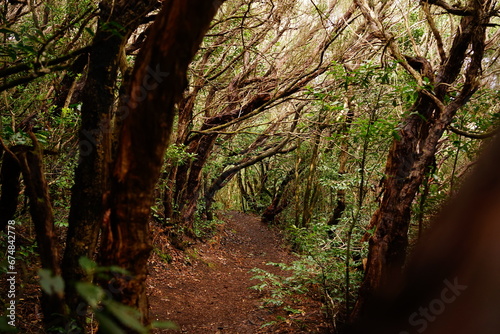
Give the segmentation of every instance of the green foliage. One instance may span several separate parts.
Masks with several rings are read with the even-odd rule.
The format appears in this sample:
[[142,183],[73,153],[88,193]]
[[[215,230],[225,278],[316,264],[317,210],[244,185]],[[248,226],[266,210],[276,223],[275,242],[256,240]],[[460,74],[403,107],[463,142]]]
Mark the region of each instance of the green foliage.
[[152,328],[177,329],[177,326],[170,322],[157,322],[148,327],[144,326],[140,321],[140,313],[135,309],[117,302],[108,297],[108,294],[100,287],[91,283],[85,282],[77,282],[76,287],[78,292],[91,308],[95,316],[99,323],[99,328],[103,333],[118,334],[127,333],[121,326],[125,326],[139,333],[149,333]]
[[[322,223],[316,222],[309,228],[299,228],[295,226],[291,226],[288,231],[288,235],[298,251],[298,259],[290,264],[276,263],[267,263],[276,266],[287,273],[283,275],[277,275],[263,269],[255,268],[250,271],[254,273],[252,279],[259,280],[259,284],[252,286],[252,289],[266,293],[266,297],[263,298],[264,305],[279,306],[289,313],[298,310],[294,303],[294,296],[307,293],[320,295],[325,304],[328,315],[331,319],[341,317],[345,306],[346,280],[346,238],[344,229],[340,226],[330,227]],[[366,251],[360,245],[356,245],[351,253],[352,258],[357,260],[350,261],[350,292],[353,296],[362,279],[361,260]],[[360,238],[361,229],[356,229],[354,238]]]
[[39,269],[38,273],[40,277],[40,285],[43,291],[49,295],[54,294],[58,294],[62,295],[64,292],[64,281],[62,277],[53,275],[52,271],[47,269]]
[[220,220],[215,218],[212,221],[202,217],[201,211],[198,211],[195,216],[195,219],[193,225],[195,235],[199,238],[207,240],[214,236],[217,232],[219,226],[224,224],[224,222]]
[[11,326],[8,324],[9,318],[8,320],[7,316],[1,316],[0,319],[0,331],[3,333],[17,333],[20,331],[15,327]]
[[[266,291],[269,292],[269,296],[263,299],[264,305],[283,306],[289,301],[289,299],[297,294],[305,294],[308,290],[308,283],[311,283],[314,272],[313,268],[309,268],[298,261],[289,266],[282,263],[267,263],[267,265],[276,266],[283,270],[290,271],[292,276],[280,276],[259,268],[255,268],[250,271],[254,273],[252,279],[261,281],[261,283],[250,287],[253,289],[262,292]],[[286,305],[289,309],[290,305]]]
[[194,159],[196,156],[195,154],[186,152],[186,147],[183,145],[176,144],[172,144],[167,148],[165,156],[168,161],[172,164],[178,166],[182,165]]
[[116,274],[129,275],[128,271],[118,266],[98,266],[96,262],[86,257],[80,257],[79,262],[80,266],[84,269],[87,274],[91,276],[97,276],[101,278],[105,278],[108,277],[114,273]]
[[[122,326],[132,329],[138,333],[149,333],[152,328],[177,329],[177,326],[171,322],[156,322],[147,327],[140,322],[141,314],[136,309],[113,300],[112,293],[93,283],[89,282],[76,282],[75,287],[80,296],[87,302],[99,323],[100,330],[104,333],[117,334],[126,333]],[[89,275],[103,278],[113,274],[118,274],[127,275],[127,271],[119,267],[114,266],[108,267],[102,267],[88,258],[82,257],[79,261],[81,266]]]
[[126,30],[126,28],[118,23],[119,22],[111,21],[103,24],[102,29],[102,31],[111,33],[112,34],[116,36],[121,38],[125,36],[123,35]]
[[160,259],[166,263],[171,263],[173,259],[171,255],[165,252],[164,252],[159,248],[158,247],[154,247],[153,250],[154,253],[157,254]]

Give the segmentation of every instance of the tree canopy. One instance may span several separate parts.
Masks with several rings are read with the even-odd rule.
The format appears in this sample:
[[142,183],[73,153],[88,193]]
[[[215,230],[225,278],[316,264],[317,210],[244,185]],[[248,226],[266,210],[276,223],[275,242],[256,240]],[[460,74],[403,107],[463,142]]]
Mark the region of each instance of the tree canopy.
[[[95,315],[101,332],[143,333],[151,329],[146,292],[147,265],[152,248],[152,224],[158,224],[173,246],[185,250],[195,243],[205,242],[216,229],[218,213],[232,209],[257,214],[266,223],[284,231],[293,250],[314,274],[313,284],[320,284],[332,333],[370,314],[375,293],[401,274],[415,243],[421,240],[433,217],[475,168],[478,152],[495,136],[499,114],[499,8],[496,0],[431,1],[311,0],[162,0],[4,1],[0,6],[0,149],[1,169],[0,224],[7,240],[11,220],[26,234],[25,241],[36,245],[33,275],[39,275],[42,292],[41,304],[46,332],[88,330],[88,309]],[[44,290],[50,280],[64,283]]]

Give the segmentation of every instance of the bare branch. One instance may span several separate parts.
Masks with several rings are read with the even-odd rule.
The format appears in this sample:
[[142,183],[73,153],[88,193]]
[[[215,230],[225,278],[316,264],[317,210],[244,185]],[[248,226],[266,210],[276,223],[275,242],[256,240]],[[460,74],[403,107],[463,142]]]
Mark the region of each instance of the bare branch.
[[423,10],[426,16],[427,21],[432,32],[436,40],[438,50],[442,64],[448,58],[444,49],[444,44],[440,33],[436,26],[435,22],[430,12],[429,4],[427,2],[423,2],[422,5]]
[[443,9],[448,13],[459,16],[469,16],[473,15],[473,10],[455,5],[452,6],[445,1],[441,0],[421,0],[424,2],[433,5],[437,6]]
[[492,131],[484,133],[474,133],[459,129],[450,125],[449,124],[448,128],[450,131],[456,134],[467,138],[476,139],[485,139],[490,138],[494,136],[499,132],[498,128]]
[[81,54],[89,52],[91,50],[91,46],[87,46],[80,49],[74,51],[68,54],[55,59],[49,61],[45,64],[41,64],[40,62],[27,63],[12,67],[6,68],[0,71],[0,78],[7,77],[7,76],[15,74],[32,69],[35,70],[40,69],[43,67],[47,67],[56,65],[60,64]]

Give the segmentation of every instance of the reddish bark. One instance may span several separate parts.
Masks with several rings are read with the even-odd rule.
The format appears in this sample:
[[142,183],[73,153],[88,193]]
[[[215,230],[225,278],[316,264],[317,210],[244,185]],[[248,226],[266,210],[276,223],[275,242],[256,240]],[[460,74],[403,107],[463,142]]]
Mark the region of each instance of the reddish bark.
[[[153,9],[156,4],[156,0],[138,1],[113,1],[107,0],[100,3],[100,17],[98,27],[92,45],[85,85],[82,92],[82,121],[79,137],[79,164],[75,172],[75,184],[72,189],[71,207],[68,221],[69,225],[63,262],[63,276],[66,282],[66,300],[74,318],[78,320],[80,327],[86,327],[85,320],[82,315],[77,313],[80,308],[82,301],[75,289],[75,282],[89,279],[79,263],[81,257],[93,258],[96,252],[97,242],[104,212],[103,201],[103,195],[109,187],[109,165],[111,158],[111,138],[113,130],[112,113],[115,107],[115,94],[114,89],[116,85],[120,59],[122,56],[127,39],[140,23],[142,18]],[[122,28],[118,31],[109,29],[109,22],[113,22]]]
[[[43,166],[43,151],[33,133],[29,133],[34,145],[32,149],[20,150],[17,154],[18,163],[21,167],[23,177],[30,203],[30,212],[33,222],[36,234],[36,239],[42,268],[50,270],[54,276],[61,276],[60,255],[54,228],[54,216]],[[48,331],[52,326],[60,326],[66,311],[62,292],[49,294],[42,290],[42,297],[41,301],[44,318],[45,327]]]
[[[3,231],[7,225],[9,220],[13,219],[17,208],[19,195],[21,187],[20,183],[21,167],[17,159],[7,152],[3,156],[2,165],[0,173],[0,179],[2,183],[1,189],[0,206],[0,231]],[[14,154],[23,148],[19,146],[10,147],[10,151]]]
[[[148,37],[138,56],[129,87],[129,99],[122,107],[128,109],[128,116],[123,122],[118,139],[117,158],[112,167],[111,190],[106,196],[109,208],[105,215],[102,239],[101,265],[118,265],[128,270],[130,277],[117,277],[114,284],[122,294],[112,296],[118,301],[137,308],[142,312],[143,322],[148,323],[148,307],[145,283],[147,272],[147,261],[151,250],[148,226],[154,188],[158,180],[174,117],[174,104],[179,101],[187,84],[186,73],[189,64],[197,51],[210,22],[223,1],[181,0],[174,0],[165,3],[152,26]],[[131,329],[126,330],[133,333]]]
[[[431,98],[425,91],[421,91],[408,117],[402,122],[403,126],[399,133],[400,138],[394,141],[390,150],[385,171],[386,176],[383,187],[384,195],[380,206],[373,216],[370,225],[376,227],[376,231],[369,241],[369,253],[365,276],[359,292],[359,297],[351,317],[354,319],[364,314],[367,301],[371,298],[372,293],[384,283],[393,270],[400,272],[405,260],[408,241],[407,233],[411,215],[411,206],[425,173],[426,168],[431,165],[436,149],[438,141],[459,108],[465,104],[478,87],[477,77],[480,73],[485,46],[485,36],[486,24],[490,18],[487,14],[488,1],[473,1],[474,16],[466,16],[462,18],[446,60],[438,71],[436,78],[432,83],[435,88],[433,92],[435,99]],[[444,101],[450,88],[460,74],[466,58],[470,55],[466,52],[470,47],[473,51],[465,75],[465,81],[458,96],[447,105]]]
[[466,334],[479,333],[492,334],[500,332],[500,322],[497,311],[500,307],[498,293],[500,245],[499,241],[500,231],[500,180],[498,169],[500,162],[500,138],[497,138],[480,159],[473,173],[455,197],[449,202],[441,213],[431,224],[430,233],[424,234],[407,264],[403,275],[389,275],[386,283],[378,287],[371,298],[365,306],[366,311],[358,322],[346,332],[350,334],[421,333],[437,334],[446,333]]

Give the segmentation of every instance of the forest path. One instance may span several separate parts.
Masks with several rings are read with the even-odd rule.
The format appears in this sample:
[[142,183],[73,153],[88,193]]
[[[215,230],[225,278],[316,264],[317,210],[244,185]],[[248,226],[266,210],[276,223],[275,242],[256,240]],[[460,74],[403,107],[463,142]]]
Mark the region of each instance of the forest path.
[[[197,245],[186,251],[180,259],[175,258],[171,264],[164,264],[155,253],[150,262],[150,277],[148,281],[150,304],[150,316],[152,320],[173,320],[181,329],[177,331],[157,329],[156,333],[225,334],[262,333],[323,333],[325,329],[319,303],[308,298],[301,298],[300,309],[302,314],[285,314],[282,310],[262,308],[261,295],[256,291],[248,288],[260,282],[249,278],[253,276],[249,271],[256,267],[275,273],[281,273],[279,268],[265,265],[269,262],[290,263],[295,258],[283,245],[283,238],[278,232],[261,223],[258,217],[231,211],[222,217],[225,223],[220,227],[218,235],[209,242]],[[263,324],[275,320],[277,315],[282,315],[287,320],[278,325],[261,328]]]

